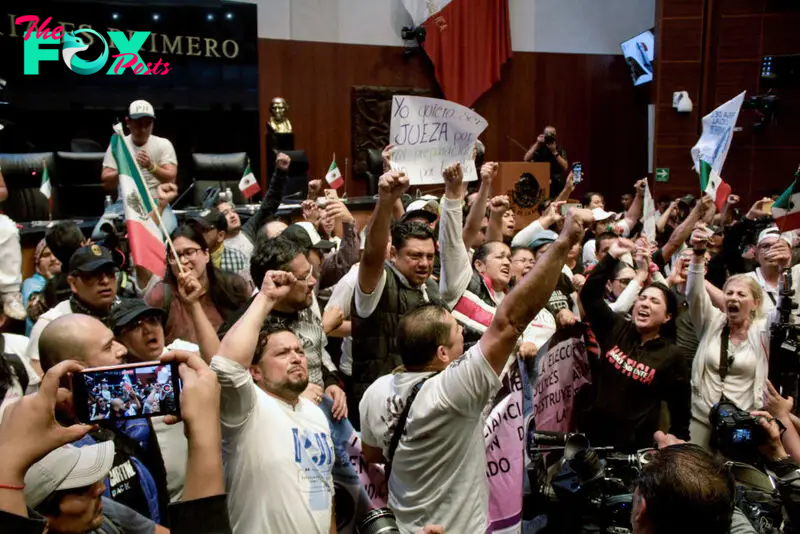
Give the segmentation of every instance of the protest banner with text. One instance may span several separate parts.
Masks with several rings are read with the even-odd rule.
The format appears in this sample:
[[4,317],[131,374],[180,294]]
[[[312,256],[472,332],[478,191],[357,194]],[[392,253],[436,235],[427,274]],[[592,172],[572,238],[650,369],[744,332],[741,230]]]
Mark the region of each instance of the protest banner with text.
[[474,164],[473,153],[478,136],[484,131],[488,124],[484,118],[468,108],[452,102],[432,98],[397,95],[393,97],[390,129],[391,159],[390,163],[393,170],[404,171],[409,178],[411,185],[443,184],[442,171],[450,164],[460,162],[464,170],[464,181],[473,181],[479,178]]
[[528,382],[523,375],[527,372],[519,360],[512,363],[502,382],[502,387],[495,397],[492,409],[484,424],[484,441],[486,449],[486,474],[489,484],[489,527],[486,533],[503,534],[518,533],[522,522],[523,481],[525,474],[525,416],[524,409],[525,387],[529,388]]
[[573,326],[557,330],[546,345],[541,348],[533,364],[536,370],[536,378],[534,384],[534,397],[533,414],[538,430],[566,432],[574,431],[574,409],[575,397],[582,387],[591,383],[591,377],[589,361],[589,353],[596,344],[587,327],[580,323]]

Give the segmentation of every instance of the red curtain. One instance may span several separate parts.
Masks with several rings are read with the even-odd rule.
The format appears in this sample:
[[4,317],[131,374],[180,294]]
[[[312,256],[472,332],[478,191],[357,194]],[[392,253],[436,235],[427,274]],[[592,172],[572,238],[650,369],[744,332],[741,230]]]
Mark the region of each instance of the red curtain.
[[469,107],[500,78],[502,65],[512,56],[508,0],[453,0],[443,9],[423,24],[427,31],[427,36],[423,45],[434,66],[437,79],[446,99]]

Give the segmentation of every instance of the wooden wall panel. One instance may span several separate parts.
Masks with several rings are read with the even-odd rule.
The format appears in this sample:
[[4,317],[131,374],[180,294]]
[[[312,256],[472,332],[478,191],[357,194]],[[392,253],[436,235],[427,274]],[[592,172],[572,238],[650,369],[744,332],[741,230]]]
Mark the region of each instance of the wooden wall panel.
[[[656,167],[671,167],[670,184],[656,184],[657,192],[679,193],[698,190],[698,180],[696,174],[674,167],[689,159],[688,150],[700,134],[701,117],[745,89],[748,98],[766,92],[766,88],[760,86],[760,70],[762,55],[800,54],[800,4],[794,0],[697,0],[704,8],[702,15],[702,55],[690,74],[685,61],[675,61],[692,45],[678,39],[677,32],[660,32],[657,57],[668,58],[659,65],[655,82],[658,103],[663,104],[678,80],[692,87],[686,78],[699,72],[700,91],[694,94],[688,89],[696,105],[694,114],[686,120],[672,110],[660,108],[656,139]],[[800,88],[782,86],[774,89],[779,101],[775,120],[756,127],[759,117],[755,110],[742,109],[738,123],[740,130],[736,133],[722,174],[736,192],[744,197],[745,203],[787,188],[800,158]],[[683,0],[658,0],[656,28],[668,28],[682,22],[688,28],[686,19],[675,19],[675,14],[685,9]],[[684,31],[684,37],[691,36],[690,32]]]
[[718,56],[720,60],[744,58],[748,59],[760,57],[760,46],[762,17],[759,15],[749,16],[722,17],[719,26]]
[[800,49],[800,12],[792,13],[771,14],[763,17],[763,55],[776,55],[797,54]]
[[[647,105],[650,100],[649,87],[634,88],[623,56],[531,53],[516,52],[503,69],[502,80],[476,102],[474,108],[488,120],[489,126],[482,137],[490,160],[520,162],[525,152],[508,139],[513,138],[528,147],[547,123],[557,126],[560,143],[566,147],[570,161],[582,161],[587,181],[577,192],[599,189],[611,196],[610,205],[614,206],[620,194],[630,188],[635,180],[645,175],[647,168]],[[260,110],[263,125],[268,117],[270,99],[282,95],[290,105],[289,116],[294,128],[297,148],[307,150],[313,177],[321,177],[327,169],[333,151],[344,173],[344,156],[351,157],[351,88],[356,85],[371,85],[431,89],[436,97],[441,95],[428,60],[420,56],[404,60],[402,48],[274,40],[259,41]],[[366,185],[351,179],[345,186],[349,196],[363,195]]]
[[[700,61],[702,54],[702,41],[703,23],[702,18],[687,18],[668,19],[664,18],[661,28],[663,42],[669,43],[668,47],[661,47],[659,61],[667,62],[672,61]],[[657,55],[660,49],[657,48]]]

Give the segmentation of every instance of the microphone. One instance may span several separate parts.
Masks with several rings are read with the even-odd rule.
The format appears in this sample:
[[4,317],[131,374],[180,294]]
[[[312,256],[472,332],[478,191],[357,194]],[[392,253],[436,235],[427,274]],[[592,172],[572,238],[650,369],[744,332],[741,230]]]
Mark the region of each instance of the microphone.
[[186,189],[172,204],[173,206],[177,206],[180,202],[187,194],[191,190],[195,187],[196,183],[196,182],[193,178],[192,182]]

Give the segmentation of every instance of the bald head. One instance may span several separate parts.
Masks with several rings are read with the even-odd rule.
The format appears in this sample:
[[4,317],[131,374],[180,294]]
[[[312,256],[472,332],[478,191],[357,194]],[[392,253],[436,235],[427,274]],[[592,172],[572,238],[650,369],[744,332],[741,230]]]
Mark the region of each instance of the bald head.
[[89,367],[95,367],[119,364],[126,353],[125,348],[114,340],[113,332],[97,319],[88,315],[78,314],[69,314],[56,319],[45,327],[39,339],[39,352],[41,365],[44,371],[65,360],[76,360]]

